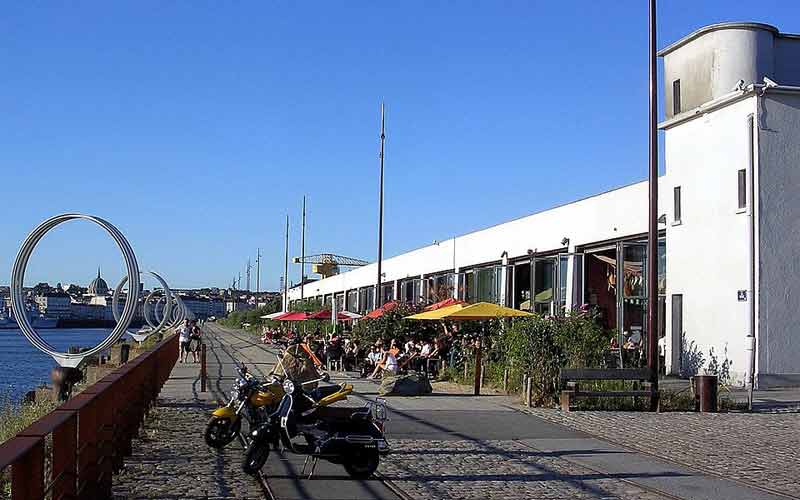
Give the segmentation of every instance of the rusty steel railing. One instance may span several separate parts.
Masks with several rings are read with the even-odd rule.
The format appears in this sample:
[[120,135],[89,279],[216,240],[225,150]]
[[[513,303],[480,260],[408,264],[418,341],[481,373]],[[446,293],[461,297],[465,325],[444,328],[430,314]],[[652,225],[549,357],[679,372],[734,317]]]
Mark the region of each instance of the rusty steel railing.
[[[131,455],[133,438],[137,436],[145,415],[156,399],[178,358],[178,336],[173,335],[106,376],[31,425],[0,446],[0,472],[11,466],[11,500],[63,500],[112,498],[111,476],[122,468],[124,457]],[[0,499],[5,494],[0,489]]]

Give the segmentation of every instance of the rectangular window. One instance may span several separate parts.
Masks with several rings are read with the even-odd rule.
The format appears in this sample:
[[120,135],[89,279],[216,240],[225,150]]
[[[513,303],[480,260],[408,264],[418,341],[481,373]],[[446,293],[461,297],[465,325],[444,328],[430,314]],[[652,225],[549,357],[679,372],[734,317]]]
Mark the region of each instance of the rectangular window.
[[674,221],[679,222],[681,221],[681,215],[682,217],[681,208],[681,187],[677,185],[674,189]]
[[747,177],[745,168],[738,171],[738,208],[742,209],[746,208],[747,204]]
[[673,294],[671,303],[672,307],[672,327],[671,331],[673,352],[679,353],[680,371],[681,376],[687,373],[687,363],[689,360],[685,359],[682,346],[682,342],[684,334],[683,327],[683,306],[682,302],[683,294]]
[[680,79],[676,79],[678,80],[673,81],[673,115],[680,114],[681,110],[681,100],[680,83]]

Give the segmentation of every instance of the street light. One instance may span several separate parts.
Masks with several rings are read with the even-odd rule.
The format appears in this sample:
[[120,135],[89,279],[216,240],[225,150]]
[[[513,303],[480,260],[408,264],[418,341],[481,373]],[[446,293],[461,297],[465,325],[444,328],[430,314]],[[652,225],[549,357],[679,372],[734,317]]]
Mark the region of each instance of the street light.
[[649,157],[648,181],[649,193],[648,235],[647,248],[647,362],[652,384],[651,411],[655,411],[658,407],[658,348],[657,341],[658,313],[657,309],[658,297],[657,281],[658,277],[657,261],[658,243],[658,186],[657,97],[656,93],[657,77],[656,0],[649,0]]

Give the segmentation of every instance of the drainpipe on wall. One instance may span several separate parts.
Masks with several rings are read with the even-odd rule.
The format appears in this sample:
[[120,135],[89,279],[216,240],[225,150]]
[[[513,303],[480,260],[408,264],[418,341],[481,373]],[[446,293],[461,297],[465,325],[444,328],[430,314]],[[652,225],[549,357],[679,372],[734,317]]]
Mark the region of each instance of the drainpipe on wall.
[[[756,286],[755,279],[756,268],[755,213],[755,135],[756,131],[754,115],[750,114],[747,118],[748,142],[748,171],[747,176],[749,188],[748,193],[748,259],[749,288],[748,293],[748,333],[746,339],[746,350],[749,357],[746,378],[748,394],[748,409],[752,410],[755,379],[756,353],[756,297],[755,290]],[[758,95],[755,100],[758,104]]]

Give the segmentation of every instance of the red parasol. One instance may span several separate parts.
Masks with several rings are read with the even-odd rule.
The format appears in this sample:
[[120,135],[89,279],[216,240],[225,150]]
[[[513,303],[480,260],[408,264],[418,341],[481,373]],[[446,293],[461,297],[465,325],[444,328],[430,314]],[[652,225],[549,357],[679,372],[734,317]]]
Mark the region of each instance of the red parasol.
[[398,307],[398,301],[390,301],[386,303],[381,307],[371,311],[364,316],[367,318],[378,318],[382,316],[387,312],[392,310]]
[[460,300],[449,298],[447,299],[427,306],[422,310],[427,311],[431,311],[443,308],[444,307],[448,307],[453,305],[462,304],[465,302]]
[[[324,310],[308,315],[307,319],[320,320],[326,320],[330,321],[332,314],[331,310]],[[337,312],[337,321],[349,321],[355,318],[349,315],[342,312]]]
[[275,320],[282,321],[303,321],[309,318],[307,312],[289,312],[284,315],[274,318]]

